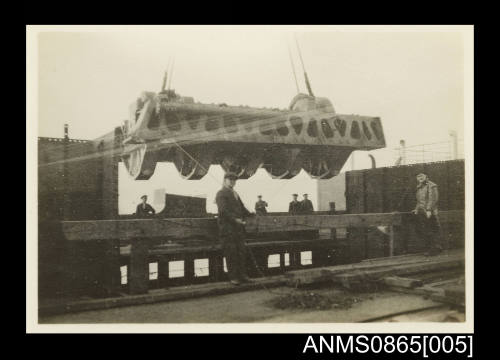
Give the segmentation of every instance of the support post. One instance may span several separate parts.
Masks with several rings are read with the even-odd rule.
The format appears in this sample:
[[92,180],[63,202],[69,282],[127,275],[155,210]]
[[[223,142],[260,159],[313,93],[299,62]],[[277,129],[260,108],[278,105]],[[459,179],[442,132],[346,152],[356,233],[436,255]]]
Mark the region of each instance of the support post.
[[280,268],[283,273],[285,270],[285,252],[280,252]]
[[71,206],[69,196],[70,198],[69,191],[70,191],[69,186],[69,172],[68,168],[69,164],[68,162],[69,158],[69,140],[68,125],[64,123],[63,158],[63,190],[64,188],[63,195],[63,220],[71,220]]
[[290,251],[290,268],[293,269],[298,269],[300,266],[300,251],[296,249],[294,249]]
[[141,238],[132,238],[130,257],[129,282],[129,290],[130,294],[143,294],[148,292],[149,288],[149,273],[148,248],[149,248],[147,239]]
[[106,242],[106,254],[103,260],[104,260],[105,274],[103,274],[104,278],[104,289],[108,295],[112,296],[119,293],[121,284],[120,263],[120,243],[119,239],[112,239]]
[[187,283],[191,282],[194,278],[195,276],[194,265],[195,255],[191,254],[186,254],[184,260],[184,278]]
[[330,239],[334,242],[338,241],[337,240],[337,233],[336,228],[331,228],[330,231]]
[[169,284],[169,259],[167,256],[163,256],[159,259],[158,264],[158,273],[159,283],[161,288],[167,288]]
[[407,164],[406,159],[406,144],[404,139],[400,140],[400,151],[401,165],[405,165]]
[[223,256],[218,252],[213,252],[209,254],[209,265],[210,271],[209,275],[212,281],[222,281],[224,274],[223,260]]

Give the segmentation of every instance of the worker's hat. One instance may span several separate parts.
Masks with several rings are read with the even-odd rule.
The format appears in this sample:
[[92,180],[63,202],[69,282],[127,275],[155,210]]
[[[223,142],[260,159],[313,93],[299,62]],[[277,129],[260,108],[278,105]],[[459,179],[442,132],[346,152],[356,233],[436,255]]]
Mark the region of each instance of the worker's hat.
[[297,196],[299,195],[295,193],[293,194],[291,195],[293,196]]
[[147,198],[147,195],[142,195],[140,198],[142,199]]
[[259,198],[263,197],[261,196],[263,195],[258,195]]
[[224,176],[224,179],[228,178],[230,179],[237,180],[238,178],[238,177],[235,173],[231,172],[227,172]]
[[305,196],[309,194],[305,193],[302,195]]

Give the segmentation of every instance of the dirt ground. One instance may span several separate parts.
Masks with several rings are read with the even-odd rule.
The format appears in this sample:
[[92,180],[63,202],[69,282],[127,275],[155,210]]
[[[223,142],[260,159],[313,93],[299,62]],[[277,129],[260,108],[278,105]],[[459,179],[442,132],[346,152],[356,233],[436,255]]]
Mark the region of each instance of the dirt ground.
[[[320,323],[359,322],[374,318],[441,305],[443,305],[419,295],[407,294],[384,291],[373,293],[358,293],[354,294],[346,293],[341,290],[330,288],[310,290],[300,290],[283,287],[269,290],[259,290],[187,300],[141,305],[75,313],[45,317],[39,319],[40,324],[131,323],[250,323],[254,322],[269,323]],[[309,304],[302,306],[294,302],[282,302],[289,297],[298,297],[307,297],[311,296],[323,299],[331,299],[329,306],[317,306]],[[433,314],[444,313],[450,310],[446,305],[433,310]],[[419,321],[417,315],[412,315],[410,321]],[[308,291],[314,295],[307,295]],[[389,318],[382,321],[391,321]]]

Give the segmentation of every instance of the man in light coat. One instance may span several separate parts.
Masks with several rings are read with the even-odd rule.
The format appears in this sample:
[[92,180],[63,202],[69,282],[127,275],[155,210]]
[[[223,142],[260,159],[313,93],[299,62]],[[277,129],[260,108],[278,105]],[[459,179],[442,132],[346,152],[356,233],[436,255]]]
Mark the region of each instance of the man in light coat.
[[417,181],[416,196],[416,205],[413,211],[416,217],[416,231],[418,236],[424,243],[427,249],[427,255],[438,255],[442,250],[439,237],[440,233],[440,229],[438,219],[438,209],[437,205],[439,200],[438,187],[436,184],[429,180],[426,174],[421,173],[416,176]]

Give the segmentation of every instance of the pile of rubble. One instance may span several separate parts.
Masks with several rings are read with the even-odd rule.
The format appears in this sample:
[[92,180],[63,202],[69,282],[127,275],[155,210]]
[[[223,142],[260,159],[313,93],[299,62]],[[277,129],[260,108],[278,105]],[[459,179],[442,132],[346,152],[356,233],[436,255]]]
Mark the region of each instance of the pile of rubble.
[[298,292],[290,292],[292,293],[278,296],[270,300],[269,303],[272,307],[284,310],[287,309],[312,309],[317,310],[340,309],[348,309],[354,304],[360,302],[360,298],[352,296],[346,294],[324,295],[317,292],[307,291],[300,291]]

